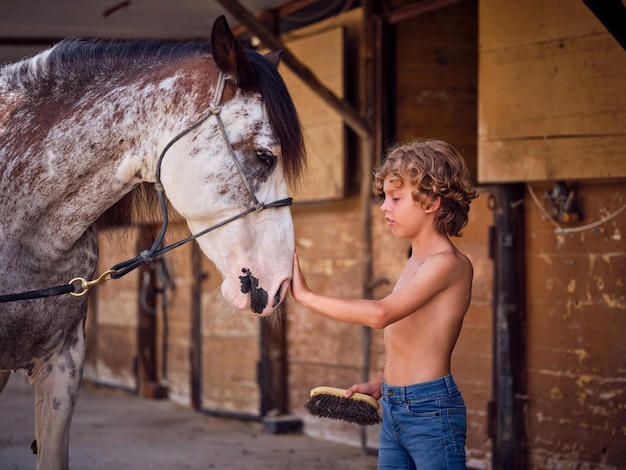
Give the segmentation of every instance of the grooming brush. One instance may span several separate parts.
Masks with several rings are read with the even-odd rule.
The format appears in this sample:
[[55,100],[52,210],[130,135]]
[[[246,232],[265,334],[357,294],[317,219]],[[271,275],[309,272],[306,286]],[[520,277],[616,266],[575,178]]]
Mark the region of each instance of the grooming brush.
[[323,386],[312,389],[310,393],[310,398],[304,406],[311,415],[319,417],[341,420],[351,423],[361,425],[369,425],[381,423],[381,419],[378,411],[379,407],[379,402],[369,395],[359,393],[355,393],[349,398],[344,397],[346,390],[332,387]]

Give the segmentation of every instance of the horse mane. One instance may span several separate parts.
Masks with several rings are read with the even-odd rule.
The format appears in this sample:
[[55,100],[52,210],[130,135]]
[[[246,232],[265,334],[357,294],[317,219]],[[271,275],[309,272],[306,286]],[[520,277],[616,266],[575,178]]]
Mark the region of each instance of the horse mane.
[[6,65],[0,70],[0,74],[10,86],[21,88],[30,93],[51,93],[61,90],[83,89],[84,83],[99,76],[105,77],[110,81],[155,67],[177,58],[209,54],[210,48],[208,41],[170,42],[144,39],[132,40],[99,39],[85,40],[78,38],[67,38],[47,50],[35,56],[13,64]]
[[257,73],[257,84],[267,110],[270,122],[281,144],[283,166],[288,181],[295,182],[300,178],[305,164],[306,153],[300,120],[297,112],[284,81],[274,66],[262,56],[254,51],[248,49],[247,54]]

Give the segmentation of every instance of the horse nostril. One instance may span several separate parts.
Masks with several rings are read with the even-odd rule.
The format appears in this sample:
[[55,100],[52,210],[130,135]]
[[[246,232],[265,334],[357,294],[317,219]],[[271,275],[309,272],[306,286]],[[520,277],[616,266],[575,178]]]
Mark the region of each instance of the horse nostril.
[[286,295],[290,287],[291,281],[291,279],[287,279],[285,280],[284,280],[274,296],[274,302],[273,306],[274,308],[278,306],[281,302],[281,301]]

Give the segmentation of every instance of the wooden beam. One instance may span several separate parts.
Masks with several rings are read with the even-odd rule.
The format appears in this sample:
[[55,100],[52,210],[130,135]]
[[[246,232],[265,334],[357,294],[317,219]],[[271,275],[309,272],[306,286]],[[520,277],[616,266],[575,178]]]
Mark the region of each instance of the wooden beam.
[[441,8],[462,0],[421,0],[423,1],[418,1],[399,8],[395,8],[385,12],[385,16],[388,22],[393,24],[409,18]]
[[273,9],[280,17],[286,16],[299,11],[312,5],[318,2],[320,0],[293,0],[288,2]]
[[255,18],[253,14],[246,9],[236,0],[217,0],[220,5],[248,28],[250,32],[259,38],[261,42],[271,49],[284,51],[281,60],[323,100],[338,113],[342,116],[347,125],[362,138],[370,137],[369,125],[348,102],[339,98],[320,81],[311,70],[294,56],[282,41]]

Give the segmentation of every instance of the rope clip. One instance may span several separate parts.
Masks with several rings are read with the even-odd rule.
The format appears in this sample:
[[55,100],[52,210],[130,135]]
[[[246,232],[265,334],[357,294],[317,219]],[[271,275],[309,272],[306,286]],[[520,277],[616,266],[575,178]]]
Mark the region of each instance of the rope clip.
[[116,270],[108,270],[101,274],[96,280],[88,281],[83,278],[76,278],[72,279],[68,284],[73,285],[76,283],[80,283],[82,291],[77,292],[70,292],[69,294],[75,297],[80,297],[86,294],[93,285],[96,285],[106,281],[112,278],[111,276]]

